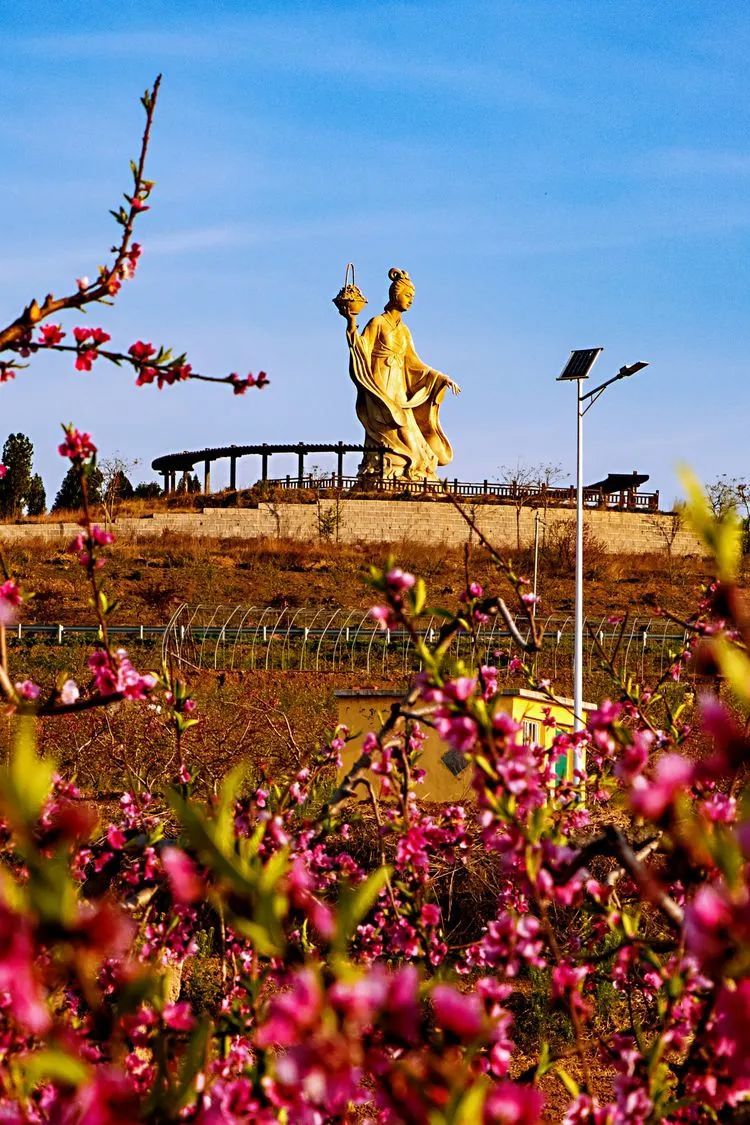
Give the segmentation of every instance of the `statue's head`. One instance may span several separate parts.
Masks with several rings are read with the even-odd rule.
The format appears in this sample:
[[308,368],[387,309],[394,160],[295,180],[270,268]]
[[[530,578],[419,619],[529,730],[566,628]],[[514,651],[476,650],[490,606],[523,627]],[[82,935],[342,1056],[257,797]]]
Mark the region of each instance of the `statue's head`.
[[415,293],[415,287],[407,271],[395,267],[390,269],[388,275],[391,282],[389,290],[389,302],[396,308],[403,312],[409,309],[413,301]]

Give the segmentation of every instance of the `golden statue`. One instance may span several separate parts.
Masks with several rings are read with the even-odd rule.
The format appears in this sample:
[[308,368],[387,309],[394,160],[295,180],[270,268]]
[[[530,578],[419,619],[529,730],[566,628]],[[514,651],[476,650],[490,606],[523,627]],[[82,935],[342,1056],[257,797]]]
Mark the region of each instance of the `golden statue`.
[[[382,314],[371,319],[360,335],[355,319],[366,303],[366,299],[354,283],[354,270],[350,263],[345,276],[345,285],[333,301],[347,322],[347,339],[350,356],[349,372],[357,390],[356,413],[366,432],[366,452],[359,469],[359,477],[380,476],[381,468],[385,478],[437,481],[437,468],[452,461],[452,448],[440,425],[439,409],[446,390],[450,388],[455,395],[461,393],[458,385],[446,375],[429,367],[416,353],[411,334],[401,317],[413,303],[415,287],[406,271],[394,268],[389,271],[389,299]],[[350,267],[352,280],[348,281]]]

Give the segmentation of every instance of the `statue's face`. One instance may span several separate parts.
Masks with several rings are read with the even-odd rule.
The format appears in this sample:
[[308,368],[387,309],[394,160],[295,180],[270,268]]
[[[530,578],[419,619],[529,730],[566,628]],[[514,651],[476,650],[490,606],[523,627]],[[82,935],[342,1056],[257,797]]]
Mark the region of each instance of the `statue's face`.
[[412,305],[415,293],[414,288],[410,286],[401,285],[396,288],[393,299],[396,308],[403,312],[407,311]]

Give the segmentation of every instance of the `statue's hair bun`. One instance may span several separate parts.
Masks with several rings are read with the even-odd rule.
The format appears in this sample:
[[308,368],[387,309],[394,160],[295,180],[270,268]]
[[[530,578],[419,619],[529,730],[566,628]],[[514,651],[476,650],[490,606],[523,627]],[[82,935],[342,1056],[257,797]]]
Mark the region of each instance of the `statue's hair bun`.
[[392,267],[388,273],[389,280],[393,282],[403,279],[410,280],[408,272],[400,268]]

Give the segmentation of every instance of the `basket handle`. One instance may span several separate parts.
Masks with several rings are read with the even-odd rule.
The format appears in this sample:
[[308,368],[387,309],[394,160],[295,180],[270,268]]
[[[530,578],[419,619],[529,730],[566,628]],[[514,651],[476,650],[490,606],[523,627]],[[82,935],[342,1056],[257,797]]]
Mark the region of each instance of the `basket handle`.
[[348,262],[345,270],[344,287],[345,289],[348,283],[349,272],[351,269],[351,283],[353,287],[355,280],[355,268],[353,262]]

